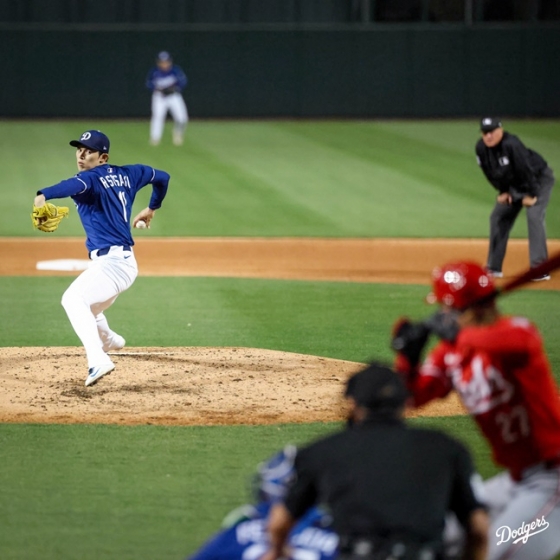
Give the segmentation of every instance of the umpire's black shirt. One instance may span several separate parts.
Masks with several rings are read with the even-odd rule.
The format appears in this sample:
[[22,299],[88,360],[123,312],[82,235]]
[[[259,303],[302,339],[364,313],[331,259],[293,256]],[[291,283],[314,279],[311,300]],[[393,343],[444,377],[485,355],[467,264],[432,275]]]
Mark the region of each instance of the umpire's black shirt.
[[285,505],[292,516],[297,519],[311,506],[318,503],[327,505],[332,513],[334,530],[343,537],[389,537],[396,533],[410,535],[422,542],[441,542],[445,513],[450,510],[454,511],[461,522],[465,522],[472,511],[481,507],[473,493],[471,485],[474,470],[468,451],[460,443],[440,432],[407,427],[401,420],[385,419],[366,422],[320,440],[298,451],[295,464],[297,477],[285,500]]
[[476,147],[477,161],[489,182],[501,193],[509,192],[515,198],[520,198],[524,195],[537,196],[539,187],[538,181],[541,174],[547,167],[547,163],[541,155],[526,147],[516,136],[504,131],[502,141],[495,146],[490,148],[485,145],[482,139],[477,142]]

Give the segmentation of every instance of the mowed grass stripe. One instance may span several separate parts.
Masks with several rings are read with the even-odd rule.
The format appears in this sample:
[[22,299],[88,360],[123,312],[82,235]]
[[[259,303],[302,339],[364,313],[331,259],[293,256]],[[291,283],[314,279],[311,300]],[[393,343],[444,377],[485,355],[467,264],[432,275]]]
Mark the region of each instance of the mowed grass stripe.
[[[350,122],[293,121],[241,122],[194,121],[189,124],[184,147],[171,146],[169,126],[163,144],[157,148],[147,145],[147,123],[122,121],[8,122],[0,123],[0,132],[13,140],[8,150],[0,154],[4,177],[0,190],[15,208],[0,225],[0,235],[42,235],[32,230],[27,217],[35,190],[74,175],[76,168],[68,141],[85,128],[102,128],[112,139],[111,160],[114,164],[143,163],[169,171],[172,177],[170,193],[153,226],[159,235],[340,236],[486,237],[494,193],[475,163],[474,146],[479,134],[477,121],[372,121]],[[556,121],[512,121],[507,127],[527,135],[527,144],[541,151],[553,168],[560,168],[560,123]],[[80,235],[82,231],[75,211],[56,235]],[[511,234],[515,237],[526,237],[526,225],[522,215]],[[560,222],[548,219],[549,237],[560,237]],[[150,188],[141,192],[134,209],[144,208],[149,199]],[[548,214],[554,216],[560,208],[560,198],[553,195]],[[33,165],[25,164],[25,154],[33,153]]]
[[[236,135],[235,139],[224,136],[224,129],[207,128],[192,141],[204,144],[206,148],[227,158],[230,163],[257,177],[272,189],[295,201],[312,215],[319,213],[331,225],[325,235],[358,236],[367,234],[379,236],[423,236],[422,220],[428,220],[439,225],[446,235],[457,235],[473,222],[486,220],[487,209],[484,201],[466,201],[475,207],[468,217],[463,211],[465,203],[464,195],[455,193],[441,177],[446,168],[456,170],[458,157],[447,158],[443,161],[424,147],[397,134],[381,132],[373,125],[364,125],[337,123],[319,123],[303,127],[287,124],[262,123],[258,126],[249,124],[239,135],[239,125],[229,131]],[[432,210],[428,216],[419,212],[419,201]],[[433,172],[422,178],[420,171],[428,165]],[[442,188],[447,188],[444,205],[442,203]],[[434,183],[434,177],[445,184]]]
[[[269,426],[191,427],[60,425],[0,425],[0,443],[4,459],[0,464],[0,523],[3,529],[0,538],[1,558],[14,559],[72,560],[77,559],[132,560],[155,558],[162,560],[182,558],[196,549],[212,533],[217,530],[223,518],[232,508],[252,500],[250,481],[257,464],[288,443],[300,445],[342,427],[333,423]],[[465,417],[455,417],[447,421],[446,430],[472,445],[478,468],[485,477],[496,470],[489,462],[484,441],[473,430],[472,421]],[[420,419],[412,422],[424,426],[437,426],[434,419]]]
[[[394,357],[389,346],[391,327],[398,317],[405,315],[416,321],[426,317],[435,310],[424,303],[427,286],[356,283],[224,278],[141,277],[130,290],[124,292],[107,312],[107,317],[113,328],[127,339],[129,346],[237,346],[279,350],[363,362],[373,357],[390,360]],[[60,304],[61,296],[71,281],[71,277],[0,277],[0,340],[2,346],[79,346],[78,341]],[[554,371],[560,373],[560,324],[554,311],[560,304],[560,293],[552,291],[521,290],[502,298],[500,304],[505,312],[527,316],[538,325],[542,332]],[[38,321],[36,317],[48,317],[48,329],[43,321]],[[147,302],[151,302],[149,316],[145,315]]]

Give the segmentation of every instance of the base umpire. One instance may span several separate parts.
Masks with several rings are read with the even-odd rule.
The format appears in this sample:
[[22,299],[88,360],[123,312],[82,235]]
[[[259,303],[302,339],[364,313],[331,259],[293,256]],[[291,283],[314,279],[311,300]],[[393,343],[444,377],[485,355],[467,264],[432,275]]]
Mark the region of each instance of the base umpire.
[[[499,118],[493,117],[483,117],[480,126],[482,138],[478,140],[475,149],[478,163],[490,183],[498,192],[495,205],[490,217],[490,233],[487,269],[494,277],[503,277],[502,266],[505,255],[510,232],[521,210],[526,209],[529,246],[530,265],[533,269],[548,258],[545,222],[546,211],[555,180],[553,172],[541,155],[525,146],[518,137],[505,131]],[[534,280],[549,280],[551,276],[547,274]]]
[[487,550],[488,517],[485,510],[474,494],[475,473],[469,452],[463,445],[441,432],[409,427],[404,423],[403,414],[408,395],[401,377],[384,365],[374,363],[348,379],[345,394],[348,406],[347,429],[319,440],[299,450],[295,462],[296,478],[283,501],[272,508],[268,528],[272,548],[262,560],[276,560],[282,557],[287,535],[294,524],[312,505],[323,504],[330,510],[333,520],[333,528],[340,538],[339,560],[431,560],[443,558],[443,534],[446,512],[453,511],[467,532],[465,558],[483,559]]

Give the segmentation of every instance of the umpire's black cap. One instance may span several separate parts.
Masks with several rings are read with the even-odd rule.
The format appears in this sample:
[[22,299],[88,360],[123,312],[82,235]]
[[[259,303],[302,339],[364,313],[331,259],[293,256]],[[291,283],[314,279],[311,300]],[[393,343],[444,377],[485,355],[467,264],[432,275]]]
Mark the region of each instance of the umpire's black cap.
[[483,132],[490,132],[498,128],[502,128],[502,124],[500,119],[496,117],[482,117],[480,124],[480,130]]
[[400,375],[387,366],[377,362],[373,362],[365,369],[357,373],[350,377],[347,383],[345,394],[346,397],[351,397],[355,400],[357,404],[371,410],[385,409],[388,408],[397,409],[404,405],[408,397],[408,392],[404,383]]

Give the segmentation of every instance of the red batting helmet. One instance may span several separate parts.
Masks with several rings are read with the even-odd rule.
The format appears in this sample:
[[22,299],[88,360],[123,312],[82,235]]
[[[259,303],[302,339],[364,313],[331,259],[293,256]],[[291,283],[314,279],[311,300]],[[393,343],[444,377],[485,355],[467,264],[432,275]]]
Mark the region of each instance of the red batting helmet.
[[465,309],[481,298],[489,295],[496,289],[493,280],[478,263],[467,261],[461,261],[447,264],[443,266],[435,268],[432,273],[433,287],[433,293],[428,297],[429,301],[436,302],[458,309]]

